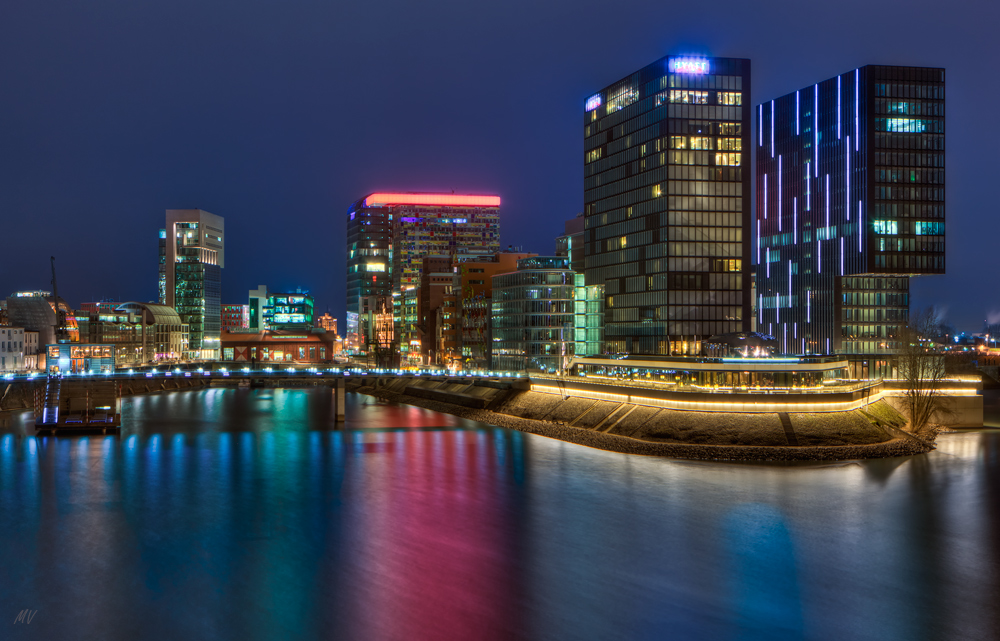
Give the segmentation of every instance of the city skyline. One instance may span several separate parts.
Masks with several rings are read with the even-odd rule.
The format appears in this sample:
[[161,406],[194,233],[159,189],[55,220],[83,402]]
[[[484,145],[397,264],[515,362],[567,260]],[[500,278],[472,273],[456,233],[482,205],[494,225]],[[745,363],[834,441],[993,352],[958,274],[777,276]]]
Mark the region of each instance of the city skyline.
[[[222,302],[237,302],[260,281],[286,291],[300,286],[315,293],[318,306],[343,319],[343,215],[355,195],[385,189],[499,194],[504,200],[502,246],[513,244],[544,255],[566,219],[583,210],[578,121],[587,97],[629,71],[670,53],[750,58],[754,67],[753,105],[868,63],[942,67],[949,71],[948,159],[949,261],[947,275],[922,278],[912,284],[913,308],[935,303],[947,309],[946,320],[966,331],[978,331],[990,311],[1000,311],[1000,301],[976,299],[989,264],[986,193],[988,158],[967,110],[971,104],[994,99],[997,88],[976,83],[976,61],[988,58],[986,25],[997,7],[983,3],[971,28],[942,25],[929,2],[901,13],[889,7],[866,7],[864,22],[854,18],[849,7],[829,16],[816,7],[795,8],[794,31],[786,13],[719,4],[734,19],[720,22],[699,16],[695,8],[658,8],[639,4],[629,8],[650,17],[598,50],[580,46],[603,32],[599,23],[544,7],[531,25],[520,24],[515,7],[493,9],[496,18],[473,39],[477,16],[434,6],[423,23],[429,35],[447,34],[467,52],[455,57],[438,45],[406,58],[414,37],[404,33],[411,8],[393,10],[386,27],[398,36],[384,50],[358,61],[326,51],[336,36],[320,27],[370,20],[364,8],[340,22],[325,14],[286,16],[281,29],[269,27],[271,15],[252,7],[233,17],[238,29],[222,32],[245,57],[238,61],[221,45],[190,41],[186,50],[165,57],[160,46],[174,27],[192,28],[194,35],[219,35],[220,8],[190,6],[132,11],[119,17],[99,11],[84,30],[72,9],[53,19],[28,6],[15,7],[2,28],[0,51],[17,65],[0,68],[0,78],[19,100],[0,103],[0,113],[11,126],[1,155],[0,208],[13,238],[37,239],[44,220],[47,249],[43,257],[30,241],[6,247],[0,281],[12,290],[47,288],[49,252],[74,269],[60,274],[61,295],[74,302],[113,297],[122,300],[156,300],[155,273],[147,260],[163,209],[196,206],[229,219],[229,268],[223,283]],[[389,106],[368,106],[362,114],[345,98],[358,91],[380,100],[392,91],[407,92],[411,118],[424,124],[411,130]],[[528,44],[503,58],[494,53],[511,32]],[[116,248],[114,254],[91,261],[82,247],[104,243]],[[314,82],[324,74],[332,80],[322,88]],[[654,18],[669,16],[671,26],[665,27]],[[389,145],[399,151],[388,157],[381,151]],[[823,19],[823,32],[807,28]],[[98,214],[107,225],[88,224]],[[357,122],[346,132],[340,122]],[[265,227],[269,237],[254,238]]]

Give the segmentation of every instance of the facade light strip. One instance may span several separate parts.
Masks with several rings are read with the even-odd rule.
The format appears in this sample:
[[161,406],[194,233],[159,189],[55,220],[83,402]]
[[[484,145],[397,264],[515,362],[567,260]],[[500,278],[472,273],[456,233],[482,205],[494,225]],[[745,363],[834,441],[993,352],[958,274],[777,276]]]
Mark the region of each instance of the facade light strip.
[[858,237],[859,253],[863,252],[862,243],[863,234],[862,215],[862,203],[859,199],[858,220]]
[[819,129],[818,124],[818,83],[814,87],[814,156],[813,160],[815,175],[818,179],[818,153],[819,149],[818,142]]
[[778,228],[779,234],[782,230],[782,158],[780,154],[778,157],[779,162],[778,165],[778,177],[779,181],[778,186],[778,205],[777,214]]
[[761,103],[759,106],[758,128],[759,138],[759,146],[762,146],[763,142],[762,134],[763,126],[763,112],[762,110],[763,106]]
[[766,221],[767,217],[767,174],[765,173],[763,177],[763,217]]
[[859,151],[859,140],[860,136],[859,119],[859,69],[855,69],[855,151]]
[[793,197],[793,244],[797,244],[797,197]]
[[821,275],[821,242],[817,237],[817,273]]
[[807,160],[806,165],[806,204],[805,211],[811,211],[811,179],[810,164]]
[[800,91],[796,91],[796,135],[800,135]]
[[774,100],[772,100],[771,103],[770,136],[770,144],[771,158],[774,159],[774,124],[775,120],[774,109]]
[[851,177],[850,168],[850,137],[848,134],[846,142],[846,181],[845,200],[846,220],[850,221],[850,175]]
[[842,138],[841,137],[841,113],[842,109],[841,100],[841,76],[838,75],[837,79],[838,83],[838,92],[837,111],[838,123],[837,127],[838,135],[838,139]]
[[766,248],[766,255],[765,253],[766,259],[766,275],[769,279],[770,275],[770,265],[769,248]]
[[825,187],[825,199],[826,221],[826,226],[829,230],[830,222],[830,195],[829,178],[829,174],[826,174]]
[[845,275],[844,274],[844,238],[842,235],[840,238],[840,268],[841,276]]

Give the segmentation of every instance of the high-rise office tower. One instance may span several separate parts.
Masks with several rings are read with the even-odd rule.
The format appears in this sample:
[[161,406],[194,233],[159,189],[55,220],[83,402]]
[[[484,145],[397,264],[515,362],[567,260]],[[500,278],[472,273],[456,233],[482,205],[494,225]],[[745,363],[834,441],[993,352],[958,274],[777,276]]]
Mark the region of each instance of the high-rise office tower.
[[908,321],[910,275],[944,273],[944,115],[944,69],[868,65],[756,106],[759,128],[754,146],[757,150],[757,291],[760,330],[776,337],[781,352],[857,355],[850,360],[864,361],[863,355],[873,355],[868,374],[886,373],[885,355],[896,349],[896,334]]
[[743,59],[667,56],[610,85],[586,101],[584,122],[585,214],[585,284],[605,287],[604,351],[643,354],[700,354],[702,341],[713,335],[747,330],[750,317],[749,287],[751,202],[750,197],[750,60]]
[[348,273],[347,296],[348,334],[362,332],[358,328],[359,319],[364,317],[372,301],[389,296],[394,313],[395,340],[405,363],[410,353],[419,361],[420,347],[416,326],[418,293],[423,259],[429,255],[490,255],[499,251],[499,214],[500,198],[496,196],[424,193],[373,193],[354,203],[348,211]]
[[224,218],[198,209],[166,210],[166,228],[160,230],[159,253],[160,257],[159,274],[160,302],[175,309],[184,324],[189,325],[190,336],[188,357],[214,359],[219,358],[221,327],[221,271],[224,266]]

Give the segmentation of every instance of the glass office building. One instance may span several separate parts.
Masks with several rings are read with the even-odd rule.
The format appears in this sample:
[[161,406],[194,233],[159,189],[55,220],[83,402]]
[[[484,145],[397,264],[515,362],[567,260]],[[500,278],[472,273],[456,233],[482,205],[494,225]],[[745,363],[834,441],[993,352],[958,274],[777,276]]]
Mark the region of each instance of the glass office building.
[[491,364],[494,369],[513,371],[532,369],[554,372],[566,369],[574,355],[574,318],[576,289],[574,283],[574,272],[570,269],[568,257],[536,257],[518,259],[516,271],[492,276],[492,345]]
[[667,56],[604,89],[586,100],[584,121],[585,229],[585,284],[604,287],[604,352],[645,354],[700,354],[702,341],[713,335],[748,330],[750,317],[750,157],[750,60]]
[[218,359],[220,355],[221,317],[221,271],[224,266],[224,218],[201,210],[166,210],[166,228],[159,231],[159,281],[160,303],[174,308],[184,324],[189,326],[189,352],[184,356],[191,358]]
[[376,301],[381,300],[391,301],[392,232],[391,226],[392,212],[388,208],[366,205],[367,198],[362,198],[349,208],[347,226],[347,339],[349,344],[356,348],[363,344],[364,328],[359,327],[361,321],[376,310],[368,308]]
[[855,372],[861,376],[887,371],[884,356],[897,349],[896,335],[908,321],[910,275],[944,273],[944,115],[944,69],[868,65],[756,106],[758,126],[756,173],[757,192],[756,233],[758,328],[776,338],[781,352],[792,354],[845,354],[858,363],[871,355],[871,370]]

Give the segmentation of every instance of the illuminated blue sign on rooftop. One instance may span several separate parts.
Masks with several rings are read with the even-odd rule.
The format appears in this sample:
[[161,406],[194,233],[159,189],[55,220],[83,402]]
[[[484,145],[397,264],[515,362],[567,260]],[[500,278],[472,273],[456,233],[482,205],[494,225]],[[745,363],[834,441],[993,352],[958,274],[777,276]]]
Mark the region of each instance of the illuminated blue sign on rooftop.
[[674,73],[695,74],[709,74],[709,61],[705,59],[687,58],[673,58],[669,60],[669,70]]
[[599,107],[602,103],[602,99],[600,94],[596,94],[590,97],[586,102],[585,110],[588,112],[593,110]]

